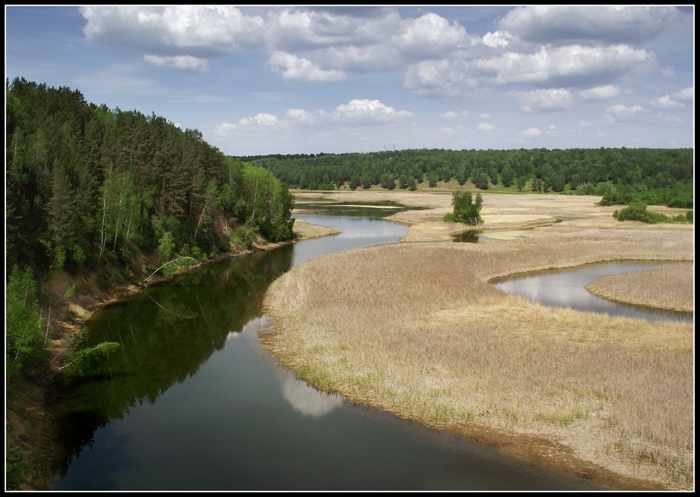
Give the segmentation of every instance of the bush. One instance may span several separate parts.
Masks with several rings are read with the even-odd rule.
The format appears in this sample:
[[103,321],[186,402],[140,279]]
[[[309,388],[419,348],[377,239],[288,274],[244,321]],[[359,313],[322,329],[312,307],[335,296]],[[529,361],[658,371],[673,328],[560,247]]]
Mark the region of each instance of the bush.
[[446,214],[443,219],[446,222],[461,222],[470,225],[478,225],[484,223],[480,215],[480,211],[482,207],[483,200],[479,192],[473,200],[471,192],[459,192],[457,191],[453,193],[453,213]]
[[687,219],[686,216],[678,215],[672,218],[663,214],[646,211],[646,204],[634,202],[632,204],[619,212],[615,211],[613,216],[620,221],[633,220],[652,224],[659,223],[669,223],[674,222],[685,223]]

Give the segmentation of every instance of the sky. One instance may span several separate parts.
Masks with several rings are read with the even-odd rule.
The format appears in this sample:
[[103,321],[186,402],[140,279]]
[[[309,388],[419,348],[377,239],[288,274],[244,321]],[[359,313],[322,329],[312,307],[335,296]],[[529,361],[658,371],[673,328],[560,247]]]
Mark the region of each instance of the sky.
[[694,6],[457,6],[386,5],[274,6],[181,5],[167,6],[5,6],[6,78],[23,77],[29,81],[81,91],[87,102],[162,117],[184,129],[198,129],[206,141],[229,156],[278,154],[367,152],[408,149],[628,148],[661,148],[694,147]]

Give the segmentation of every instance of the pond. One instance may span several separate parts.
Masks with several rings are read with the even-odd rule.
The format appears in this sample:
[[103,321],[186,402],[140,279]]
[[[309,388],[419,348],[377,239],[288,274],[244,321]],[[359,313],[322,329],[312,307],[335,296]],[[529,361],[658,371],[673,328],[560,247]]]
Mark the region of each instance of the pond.
[[280,365],[259,345],[258,331],[269,325],[260,307],[268,285],[291,267],[312,257],[363,246],[395,242],[408,229],[380,219],[391,211],[364,207],[340,208],[313,214],[299,214],[298,219],[339,229],[341,235],[306,241],[202,267],[175,280],[155,286],[95,314],[89,325],[89,342],[94,344],[107,339],[121,342],[121,348],[100,374],[53,393],[53,410],[60,447],[55,453],[53,490],[419,490],[423,489],[508,490],[592,490],[605,488],[586,480],[524,462],[487,447],[406,421],[389,414],[352,404],[340,396],[316,391]]

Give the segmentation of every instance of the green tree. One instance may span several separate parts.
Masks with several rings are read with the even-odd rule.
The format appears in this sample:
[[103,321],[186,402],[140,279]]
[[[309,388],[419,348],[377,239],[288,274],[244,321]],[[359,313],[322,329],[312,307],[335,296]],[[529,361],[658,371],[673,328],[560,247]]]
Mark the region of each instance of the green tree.
[[471,192],[461,192],[455,191],[453,194],[453,213],[445,215],[445,221],[460,222],[470,225],[479,225],[483,223],[480,213],[482,207],[483,201],[481,194],[477,193],[474,199]]
[[36,284],[32,270],[28,267],[22,268],[14,265],[6,291],[6,378],[9,383],[13,376],[20,376],[26,373],[33,374],[46,359],[48,353],[45,347],[43,337],[41,332],[43,320],[37,315],[38,305]]
[[504,187],[509,187],[513,184],[515,177],[515,173],[511,167],[510,166],[506,166],[503,170],[501,174],[501,177]]

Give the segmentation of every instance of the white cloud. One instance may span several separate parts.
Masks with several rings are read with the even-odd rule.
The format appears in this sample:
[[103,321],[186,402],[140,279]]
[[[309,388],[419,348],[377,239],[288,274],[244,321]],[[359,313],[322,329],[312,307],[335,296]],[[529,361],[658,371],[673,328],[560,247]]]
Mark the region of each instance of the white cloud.
[[205,59],[201,59],[186,55],[170,56],[144,55],[144,61],[152,65],[159,67],[167,67],[185,71],[200,72],[208,71],[207,60]]
[[587,90],[583,90],[578,93],[579,98],[585,101],[602,101],[611,99],[619,96],[620,92],[620,88],[615,85],[606,85],[593,88]]
[[314,116],[309,112],[302,109],[290,109],[286,111],[285,117],[286,121],[296,123],[303,125],[313,125],[315,122]]
[[482,41],[486,46],[494,48],[504,48],[509,45],[510,41],[514,37],[506,31],[497,31],[493,33],[490,32],[483,36]]
[[277,116],[265,113],[260,113],[253,117],[240,119],[239,125],[243,127],[273,127],[277,126],[278,122]]
[[88,41],[118,45],[156,55],[187,55],[210,58],[229,54],[243,44],[261,44],[264,21],[260,16],[246,16],[236,7],[222,5],[212,6],[177,5],[173,6],[92,6],[80,7],[80,12],[88,22],[82,29]]
[[348,78],[344,72],[335,70],[323,70],[306,58],[300,58],[295,55],[282,52],[274,52],[270,58],[269,63],[273,71],[280,74],[285,80],[296,81],[323,82],[340,81]]
[[224,122],[215,127],[215,132],[216,134],[221,135],[225,134],[237,128],[236,124],[225,122]]
[[538,43],[555,43],[559,41],[584,41],[618,43],[633,43],[652,38],[657,35],[677,17],[677,10],[673,7],[660,6],[656,7],[638,6],[556,6],[540,5],[515,8],[507,13],[499,23],[499,29],[505,30],[523,40]]
[[678,100],[690,100],[694,99],[694,87],[689,87],[684,89],[683,89],[678,92],[672,94],[671,97]]
[[672,100],[671,95],[665,95],[665,96],[654,99],[650,101],[650,105],[654,108],[659,109],[684,109],[687,107],[683,103]]
[[481,118],[486,119],[491,119],[492,116],[486,113],[481,113],[480,116]]
[[604,47],[587,47],[580,45],[571,45],[552,49],[543,45],[537,52],[528,54],[509,52],[495,58],[479,60],[474,65],[482,72],[484,77],[490,77],[493,82],[498,84],[511,83],[542,83],[576,85],[587,82],[602,82],[619,78],[632,73],[641,73],[656,65],[656,57],[642,49],[634,49],[626,45],[615,45]]
[[520,133],[520,136],[524,138],[530,138],[541,135],[542,133],[539,128],[533,127],[532,127],[525,130]]
[[469,111],[453,112],[455,111],[447,111],[447,112],[439,114],[439,117],[447,119],[454,119],[465,118],[465,119],[469,117]]
[[603,118],[604,122],[611,124],[617,121],[621,118],[626,119],[633,118],[639,113],[645,112],[645,109],[639,105],[634,105],[630,107],[623,104],[615,104],[615,105],[608,107]]
[[481,123],[477,126],[477,130],[480,131],[488,132],[492,131],[496,128],[495,126],[488,123]]
[[360,99],[355,99],[346,104],[340,104],[332,114],[333,119],[338,122],[345,123],[370,124],[375,123],[386,123],[411,117],[414,117],[411,112],[403,110],[398,111],[393,108],[382,103],[378,100]]
[[444,18],[434,13],[428,13],[418,18],[402,20],[400,28],[391,38],[391,44],[395,47],[408,59],[443,58],[452,51],[475,45],[480,42],[480,37],[467,34],[463,26],[459,25],[456,21],[451,24]]
[[558,89],[540,89],[528,92],[520,92],[515,95],[521,100],[521,109],[525,112],[538,112],[559,110],[563,110],[569,106],[571,99],[571,94],[569,90],[560,88]]
[[403,110],[397,110],[382,103],[378,100],[360,99],[355,99],[346,104],[340,104],[331,114],[321,110],[310,112],[303,109],[293,108],[287,110],[283,118],[267,113],[260,113],[255,116],[242,118],[237,124],[225,122],[218,125],[215,129],[215,133],[220,136],[231,132],[241,132],[245,129],[260,132],[266,130],[277,130],[284,129],[291,130],[302,127],[306,128],[312,126],[323,127],[324,131],[328,131],[335,127],[360,127],[370,125],[386,125],[400,122],[413,117],[413,113]]

